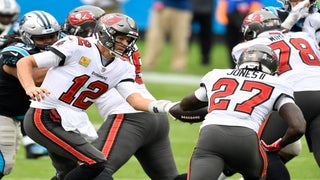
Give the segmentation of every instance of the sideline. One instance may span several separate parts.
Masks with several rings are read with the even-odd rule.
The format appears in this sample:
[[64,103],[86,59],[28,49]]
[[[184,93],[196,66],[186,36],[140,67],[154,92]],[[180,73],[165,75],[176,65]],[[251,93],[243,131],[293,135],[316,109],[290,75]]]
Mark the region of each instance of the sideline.
[[190,85],[199,85],[202,76],[192,75],[185,74],[169,73],[165,73],[147,72],[143,72],[142,75],[143,73],[142,77],[145,82],[156,83],[167,84],[171,84]]

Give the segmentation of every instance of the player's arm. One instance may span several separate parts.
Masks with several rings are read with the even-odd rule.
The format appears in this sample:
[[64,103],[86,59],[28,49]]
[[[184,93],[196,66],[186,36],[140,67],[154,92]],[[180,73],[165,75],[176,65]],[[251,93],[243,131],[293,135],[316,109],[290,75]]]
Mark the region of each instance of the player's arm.
[[281,26],[285,31],[289,31],[299,19],[304,18],[309,14],[308,12],[310,4],[309,0],[305,0],[300,2],[293,7],[292,8],[288,16],[283,22],[281,25]]
[[31,99],[39,101],[44,98],[45,98],[45,96],[50,94],[50,92],[46,89],[41,87],[37,87],[33,76],[34,74],[34,68],[46,68],[59,65],[61,58],[52,52],[51,51],[47,51],[45,52],[39,53],[21,58],[17,63],[17,72],[18,78],[22,86],[25,90],[27,95],[30,96]]
[[288,127],[285,134],[282,138],[282,142],[279,144],[283,147],[284,147],[289,144],[294,142],[302,137],[302,136],[305,132],[306,124],[303,114],[299,107],[294,103],[286,103],[280,108],[279,113],[281,117],[285,120],[288,125]]
[[289,98],[282,98],[278,104],[280,103],[282,104],[277,106],[279,106],[278,111],[280,115],[286,122],[288,126],[286,132],[282,138],[280,138],[275,142],[269,145],[268,145],[263,141],[262,140],[262,144],[266,150],[271,151],[278,151],[282,148],[289,144],[294,142],[301,138],[305,132],[306,127],[306,123],[303,114],[298,106],[294,103],[293,99]]
[[22,86],[25,90],[27,95],[34,100],[38,100],[39,101],[45,97],[45,95],[48,95],[49,93],[47,90],[36,86],[35,82],[33,78],[33,68],[34,68],[38,67],[33,56],[34,55],[32,55],[21,58],[16,64],[17,68],[17,72],[18,78]]
[[119,93],[134,109],[147,112],[160,113],[167,113],[172,106],[175,104],[168,100],[154,100],[145,98],[141,95],[139,91],[135,86],[132,79],[132,81],[128,81],[119,83],[116,87],[116,88]]
[[194,92],[185,96],[182,100],[171,108],[170,108],[169,112],[174,118],[179,120],[183,122],[187,122],[192,123],[199,122],[203,121],[207,113],[207,104],[208,106],[207,99],[206,90],[203,84],[201,87]]

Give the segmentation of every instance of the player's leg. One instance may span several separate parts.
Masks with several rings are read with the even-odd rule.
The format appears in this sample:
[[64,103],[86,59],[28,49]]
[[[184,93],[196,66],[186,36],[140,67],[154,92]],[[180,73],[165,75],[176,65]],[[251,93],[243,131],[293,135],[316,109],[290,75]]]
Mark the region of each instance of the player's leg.
[[[125,114],[111,115],[104,122],[101,126],[98,131],[98,139],[93,142],[92,144],[103,152],[104,156],[108,159],[106,165],[106,169],[102,172],[105,173],[113,174],[131,158],[137,150],[143,143],[145,135],[143,134],[146,130],[143,124],[144,123],[143,119],[139,119],[135,118],[135,114],[139,113],[134,113],[132,114]],[[103,174],[100,174],[95,180],[103,180]]]
[[313,120],[310,124],[308,131],[306,134],[306,138],[311,140],[306,141],[308,142],[309,149],[314,153],[313,154],[316,161],[319,167],[320,167],[320,139],[319,141],[320,133],[320,116],[319,116]]
[[5,175],[9,174],[12,170],[15,163],[15,157],[18,149],[19,149],[21,137],[20,126],[20,121],[17,121],[12,118],[0,115],[0,179]]
[[26,158],[29,159],[35,159],[41,156],[49,155],[48,154],[48,152],[46,148],[34,142],[30,137],[26,135],[24,128],[23,123],[21,123],[21,131],[23,136],[22,141],[24,148],[25,146],[26,152]]
[[[65,176],[64,180],[77,179],[84,179],[88,180],[92,179],[102,172],[105,167],[106,160],[103,154],[97,149],[93,146],[85,139],[78,133],[71,131],[65,131],[61,123],[61,118],[59,114],[54,110],[46,110],[30,108],[27,112],[24,120],[25,130],[28,136],[30,136],[36,142],[46,147],[49,152],[55,153],[60,156],[62,156],[71,160],[81,162],[81,164],[72,170]],[[110,175],[105,178],[108,179],[112,179]]]
[[202,128],[201,128],[198,141],[192,155],[189,165],[188,171],[188,175],[191,180],[201,179],[202,180],[208,180],[217,179],[223,170],[224,166],[224,151],[227,150],[223,148],[230,142],[225,137],[221,138],[221,133],[220,127],[213,125],[208,125]]
[[243,127],[238,127],[234,126],[232,127],[226,126],[222,126],[219,132],[217,132],[221,134],[220,137],[226,141],[224,145],[224,149],[221,149],[222,153],[221,154],[224,158],[225,165],[234,171],[239,173],[246,179],[258,179],[266,177],[267,161],[266,155],[260,144],[259,140],[256,132],[249,128]]
[[305,135],[310,152],[313,152],[316,161],[319,167],[320,165],[320,143],[319,139],[320,135],[320,113],[319,109],[320,105],[320,91],[306,91],[302,92],[295,92],[294,94],[296,103],[299,106],[303,113],[307,123],[307,127]]
[[136,157],[149,177],[154,180],[159,180],[163,179],[172,180],[176,178],[180,179],[186,178],[186,174],[182,175],[178,175],[177,167],[176,166],[173,155],[169,138],[169,121],[167,116],[158,114],[158,115],[153,114],[149,113],[145,113],[140,120],[145,120],[143,121],[150,122],[145,124],[145,128],[148,129],[145,134],[144,143],[135,154]]

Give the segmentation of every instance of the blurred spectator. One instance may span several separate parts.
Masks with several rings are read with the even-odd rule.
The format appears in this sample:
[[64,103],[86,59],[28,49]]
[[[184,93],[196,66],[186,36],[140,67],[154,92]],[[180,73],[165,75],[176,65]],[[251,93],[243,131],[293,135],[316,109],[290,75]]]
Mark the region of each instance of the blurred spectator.
[[213,4],[214,0],[192,0],[192,4],[193,16],[192,23],[198,23],[200,30],[199,28],[198,38],[200,42],[201,52],[201,61],[202,65],[206,65],[210,64],[210,57],[212,42],[212,22],[213,8]]
[[189,39],[191,32],[191,23],[192,17],[191,4],[191,0],[155,0],[152,9],[149,19],[149,26],[146,33],[145,54],[144,61],[146,70],[153,70],[158,64],[161,53],[168,35],[172,44],[172,49],[171,68],[173,71],[180,72],[185,71],[186,69],[188,57],[188,45]]
[[107,13],[121,13],[123,11],[121,5],[122,3],[126,1],[127,0],[81,0],[81,2],[85,4],[97,6],[101,8]]
[[234,67],[236,65],[235,64],[231,55],[232,48],[237,44],[244,40],[243,36],[241,32],[241,28],[244,17],[248,14],[256,10],[258,10],[262,8],[262,1],[260,0],[218,0],[218,2],[216,10],[216,17],[218,22],[223,25],[226,25],[226,34],[225,34],[228,51],[229,59],[230,63],[230,67]]

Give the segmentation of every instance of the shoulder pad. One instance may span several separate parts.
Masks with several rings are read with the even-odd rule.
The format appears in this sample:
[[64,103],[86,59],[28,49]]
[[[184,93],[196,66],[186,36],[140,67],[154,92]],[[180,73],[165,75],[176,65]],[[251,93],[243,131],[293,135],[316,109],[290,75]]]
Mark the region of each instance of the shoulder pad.
[[20,47],[18,47],[23,43],[19,43],[19,46],[13,46],[9,46],[5,48],[1,51],[1,59],[3,62],[3,64],[5,64],[9,66],[16,67],[16,65],[17,61],[23,57],[30,55],[28,51]]

